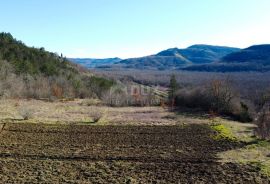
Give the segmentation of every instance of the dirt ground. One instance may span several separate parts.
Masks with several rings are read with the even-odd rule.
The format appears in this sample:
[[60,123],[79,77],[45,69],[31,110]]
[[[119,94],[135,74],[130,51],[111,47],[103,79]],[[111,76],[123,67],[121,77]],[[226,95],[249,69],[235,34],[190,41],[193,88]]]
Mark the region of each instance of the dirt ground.
[[[33,100],[0,100],[0,183],[129,183],[263,183],[269,183],[269,179],[261,171],[262,167],[252,165],[246,157],[251,148],[247,149],[246,143],[254,140],[250,138],[253,125],[245,125],[235,122],[222,119],[211,120],[207,115],[194,113],[184,112],[176,114],[161,107],[125,107],[119,108],[102,106],[97,101],[90,99],[86,100],[77,100],[65,102],[49,102]],[[245,142],[238,141],[220,140],[213,139],[217,133],[208,124],[221,122],[232,130],[232,133]],[[253,148],[259,151],[260,155],[265,153],[259,161],[263,162],[268,159],[268,151],[261,152],[257,147]],[[240,164],[239,160],[242,160],[246,158],[244,163]],[[250,130],[249,135],[246,130]],[[94,121],[97,116],[98,120]]]
[[78,125],[73,124],[67,125],[29,124],[27,123],[4,124],[1,131],[0,138],[0,181],[4,183],[116,183],[264,183],[268,183],[270,180],[263,176],[256,167],[248,165],[241,165],[233,163],[219,163],[216,155],[220,152],[245,146],[242,143],[232,142],[224,140],[215,140],[210,137],[217,134],[206,125],[201,125],[197,124],[181,126],[100,126]]

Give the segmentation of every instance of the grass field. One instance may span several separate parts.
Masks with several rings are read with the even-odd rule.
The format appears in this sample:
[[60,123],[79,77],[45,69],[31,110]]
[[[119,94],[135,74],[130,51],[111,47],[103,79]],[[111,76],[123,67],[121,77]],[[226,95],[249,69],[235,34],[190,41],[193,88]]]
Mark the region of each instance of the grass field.
[[[1,117],[0,132],[0,182],[5,183],[132,183],[260,183],[264,184],[270,181],[267,176],[269,163],[269,143],[260,141],[252,136],[254,125],[240,123],[219,118],[210,119],[207,115],[182,112],[175,114],[160,107],[131,107],[115,108],[107,107],[88,101],[77,100],[70,102],[48,102],[29,100],[6,100],[1,103],[0,108]],[[102,117],[96,122],[92,121],[97,113]],[[29,118],[23,118],[29,114]]]

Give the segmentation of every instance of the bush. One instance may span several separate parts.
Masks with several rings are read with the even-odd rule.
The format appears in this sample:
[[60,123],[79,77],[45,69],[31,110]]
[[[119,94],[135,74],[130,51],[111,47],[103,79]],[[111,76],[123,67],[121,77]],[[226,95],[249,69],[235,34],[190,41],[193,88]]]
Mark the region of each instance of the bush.
[[258,114],[256,120],[257,128],[255,132],[256,132],[256,135],[263,139],[269,139],[270,137],[270,106],[269,104],[265,104],[264,106]]
[[98,111],[93,111],[89,113],[91,114],[90,115],[93,121],[93,123],[98,123],[103,116],[103,113]]
[[193,108],[197,108],[202,110],[206,110],[206,111],[210,110],[211,106],[211,102],[203,89],[195,88],[197,89],[189,89],[191,90],[183,89],[178,91],[176,97],[176,106],[182,107]]
[[245,103],[241,102],[240,103],[240,111],[235,113],[234,112],[235,119],[241,122],[252,122],[253,120],[253,118],[250,111],[248,106]]
[[209,85],[203,86],[199,88],[189,89],[183,89],[179,90],[176,96],[176,105],[179,107],[196,108],[202,110],[206,112],[212,112],[216,114],[229,116],[237,120],[244,122],[250,122],[252,119],[249,110],[248,106],[242,102],[242,104],[240,100],[235,94],[227,81],[212,81]]
[[22,108],[19,110],[19,114],[22,116],[23,120],[28,120],[32,118],[33,116],[33,111],[30,109],[26,108]]

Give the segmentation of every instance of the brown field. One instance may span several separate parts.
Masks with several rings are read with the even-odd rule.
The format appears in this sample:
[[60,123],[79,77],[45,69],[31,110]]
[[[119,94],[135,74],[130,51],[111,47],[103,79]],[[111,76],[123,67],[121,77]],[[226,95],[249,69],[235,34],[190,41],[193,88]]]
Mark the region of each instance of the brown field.
[[[192,117],[188,114],[180,114],[176,115],[159,107],[114,108],[99,106],[92,106],[81,101],[65,102],[56,102],[52,103],[39,101],[10,101],[5,101],[0,105],[2,117],[0,129],[0,183],[137,183],[263,183],[269,183],[269,178],[261,172],[261,168],[247,162],[241,164],[236,161],[226,161],[226,153],[244,149],[250,143],[241,141],[235,141],[227,139],[215,139],[217,133],[207,124],[213,121],[203,117]],[[233,134],[239,132],[239,138],[243,137],[243,126],[238,123],[220,119],[229,127],[233,123],[238,125],[232,129]],[[19,109],[23,107],[31,110],[32,116],[27,120],[23,120]],[[94,113],[99,111],[104,112],[100,121],[93,123],[91,119]],[[245,125],[246,129],[253,126]]]
[[258,169],[247,165],[243,166],[230,163],[224,164],[218,163],[215,155],[219,152],[242,146],[240,143],[235,143],[227,141],[216,141],[210,138],[210,134],[216,134],[206,126],[200,125],[152,127],[146,126],[98,126],[76,125],[48,125],[26,124],[7,124],[2,128],[0,144],[0,170],[1,168],[0,180],[4,182],[13,182],[18,183],[23,182],[38,183],[42,182],[59,183],[63,182],[72,183],[123,183],[127,182],[140,183],[158,182],[165,183],[194,183],[199,182],[203,183],[216,182],[227,182],[264,183],[268,181],[267,178],[258,173]]

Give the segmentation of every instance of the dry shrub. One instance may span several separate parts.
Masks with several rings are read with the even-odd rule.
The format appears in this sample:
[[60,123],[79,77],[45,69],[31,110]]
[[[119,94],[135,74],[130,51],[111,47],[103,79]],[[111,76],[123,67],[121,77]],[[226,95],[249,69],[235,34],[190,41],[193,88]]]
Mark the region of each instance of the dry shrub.
[[248,106],[239,99],[234,91],[231,86],[228,80],[223,81],[219,81],[215,80],[206,85],[201,87],[190,89],[183,89],[179,90],[176,96],[176,105],[179,107],[195,108],[200,109],[206,112],[211,112],[215,114],[224,115],[230,116],[237,120],[244,122],[250,122],[252,119],[249,110]]
[[91,110],[90,115],[93,121],[93,123],[98,123],[103,116],[103,112],[97,111],[92,111]]
[[269,104],[265,105],[264,106],[260,112],[259,112],[257,117],[256,120],[257,127],[256,131],[256,135],[263,139],[269,139],[270,137],[270,108]]
[[58,98],[62,98],[63,96],[63,89],[59,86],[56,84],[55,83],[52,87],[52,95]]
[[13,72],[13,70],[9,63],[5,62],[7,61],[1,61],[0,59],[0,97],[5,98],[15,97],[18,98],[23,96],[23,91],[24,93],[25,87],[24,82],[22,78],[18,78]]
[[215,80],[211,81],[209,86],[207,88],[207,95],[209,99],[211,102],[211,106],[212,110],[217,112],[218,113],[228,113],[232,112],[232,100],[235,99],[236,96],[230,84],[230,82],[228,79],[224,81],[219,80]]
[[176,106],[191,108],[197,108],[208,111],[209,110],[211,109],[211,101],[209,100],[204,88],[196,88],[194,89],[182,89],[177,92],[176,99]]
[[33,111],[31,109],[27,108],[21,108],[20,110],[19,108],[19,113],[23,119],[24,120],[28,120],[32,118],[33,116]]
[[38,99],[47,98],[51,96],[50,84],[48,80],[46,78],[39,76],[32,82],[32,92],[30,92],[29,90],[30,95],[32,93],[32,95],[31,96],[36,98]]

